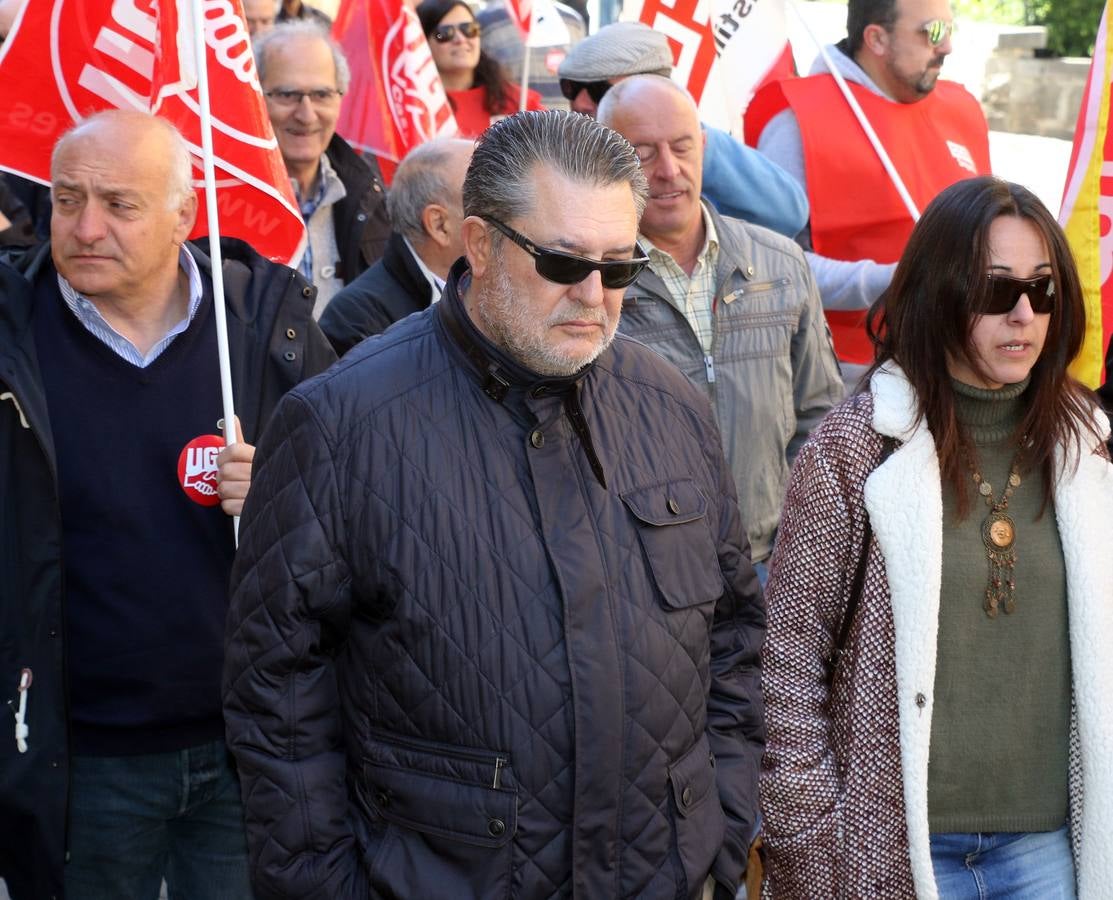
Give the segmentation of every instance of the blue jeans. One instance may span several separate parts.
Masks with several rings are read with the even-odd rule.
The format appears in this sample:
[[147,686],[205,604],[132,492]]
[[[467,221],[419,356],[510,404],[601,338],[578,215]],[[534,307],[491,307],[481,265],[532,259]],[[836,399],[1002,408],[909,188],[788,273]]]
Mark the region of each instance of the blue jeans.
[[1055,832],[1009,833],[954,833],[932,834],[930,838],[931,857],[940,900],[1072,900],[1076,897],[1074,868],[1068,828],[1064,826]]
[[74,757],[72,766],[68,863],[65,868],[65,895],[73,900],[157,900],[164,877],[171,900],[251,900],[246,843],[239,783],[222,740],[181,751],[125,757]]

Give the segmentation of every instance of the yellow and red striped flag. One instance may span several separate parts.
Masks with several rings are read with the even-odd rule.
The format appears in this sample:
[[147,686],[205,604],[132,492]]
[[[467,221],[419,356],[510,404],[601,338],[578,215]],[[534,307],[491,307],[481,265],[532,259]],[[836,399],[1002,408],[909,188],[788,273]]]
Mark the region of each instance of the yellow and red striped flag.
[[1087,323],[1084,345],[1071,370],[1073,375],[1090,387],[1102,385],[1105,351],[1113,329],[1113,169],[1113,134],[1110,130],[1111,82],[1113,75],[1113,43],[1109,42],[1107,4],[1097,34],[1094,52],[1077,124],[1060,217],[1077,262],[1085,295]]

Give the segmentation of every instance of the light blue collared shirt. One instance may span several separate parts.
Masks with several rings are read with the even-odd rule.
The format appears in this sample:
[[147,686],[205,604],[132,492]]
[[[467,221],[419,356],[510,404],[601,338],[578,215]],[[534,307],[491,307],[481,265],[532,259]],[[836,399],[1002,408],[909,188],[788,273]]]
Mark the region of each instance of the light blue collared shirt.
[[190,300],[187,316],[169,330],[165,336],[144,355],[131,342],[112,327],[104,318],[93,302],[78,292],[59,274],[58,283],[63,298],[71,311],[86,329],[120,357],[139,368],[146,368],[171,344],[175,337],[186,331],[197,313],[203,294],[203,287],[199,270],[192,255],[183,246],[179,253],[179,265],[189,279]]

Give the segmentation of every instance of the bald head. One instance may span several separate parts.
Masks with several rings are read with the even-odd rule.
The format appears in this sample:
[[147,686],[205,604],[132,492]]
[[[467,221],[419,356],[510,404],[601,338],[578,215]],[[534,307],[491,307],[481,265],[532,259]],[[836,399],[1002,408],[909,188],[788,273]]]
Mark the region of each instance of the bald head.
[[148,164],[157,167],[160,160],[166,163],[166,194],[168,207],[175,208],[194,195],[190,150],[180,132],[164,118],[134,110],[113,109],[100,112],[86,118],[62,135],[54,146],[51,161],[51,174],[53,183],[57,160],[70,145],[88,140],[111,147],[113,140],[143,144],[150,152],[143,154]]
[[600,102],[597,115],[599,121],[613,128],[612,120],[636,104],[666,101],[673,112],[684,108],[688,118],[698,126],[699,122],[698,108],[692,97],[685,89],[669,78],[658,74],[644,74],[623,79],[612,87]]

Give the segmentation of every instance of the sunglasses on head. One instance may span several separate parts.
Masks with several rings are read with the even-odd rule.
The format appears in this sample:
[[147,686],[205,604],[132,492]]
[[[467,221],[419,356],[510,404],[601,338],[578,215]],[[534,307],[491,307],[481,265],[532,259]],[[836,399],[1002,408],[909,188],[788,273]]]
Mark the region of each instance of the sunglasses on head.
[[438,25],[433,33],[433,38],[439,43],[448,43],[453,40],[455,32],[458,30],[462,36],[467,39],[473,39],[479,35],[481,29],[479,24],[473,20],[456,24],[446,24]]
[[1051,275],[1046,274],[1027,279],[1019,279],[999,274],[987,275],[989,287],[989,299],[981,314],[996,315],[1009,313],[1016,305],[1021,295],[1027,295],[1033,313],[1050,313],[1055,305],[1055,284]]
[[934,19],[925,23],[920,30],[927,35],[929,43],[932,47],[937,47],[948,37],[954,32],[956,27],[954,22],[941,19]]
[[592,101],[597,105],[612,86],[610,82],[606,80],[586,82],[563,78],[559,82],[562,95],[571,103],[581,91],[586,90]]
[[633,282],[649,262],[640,247],[635,243],[636,257],[628,260],[595,260],[539,246],[518,232],[496,219],[486,216],[482,217],[533,258],[536,271],[542,277],[557,284],[572,285],[581,282],[594,271],[599,271],[603,287],[610,289],[625,288]]

